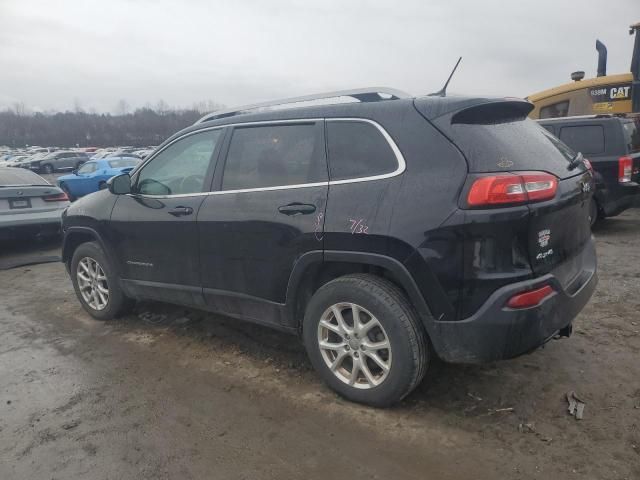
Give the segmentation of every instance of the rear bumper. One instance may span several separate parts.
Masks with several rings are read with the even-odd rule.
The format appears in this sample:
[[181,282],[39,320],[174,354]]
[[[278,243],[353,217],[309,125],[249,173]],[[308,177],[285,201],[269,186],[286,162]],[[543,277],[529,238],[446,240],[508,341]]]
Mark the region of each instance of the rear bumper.
[[41,225],[47,225],[45,226],[56,225],[59,227],[62,221],[62,213],[65,208],[57,208],[57,209],[44,212],[21,213],[12,215],[0,215],[0,230]]
[[[568,262],[574,265],[582,265],[580,272],[569,281],[563,282],[567,265],[562,265],[552,272],[535,279],[508,285],[495,291],[475,315],[462,321],[434,322],[430,332],[433,345],[436,352],[443,360],[454,363],[480,363],[515,357],[528,352],[542,345],[559,331],[571,325],[573,320],[591,298],[597,284],[596,257],[593,241],[590,241],[579,255]],[[546,284],[551,285],[556,292],[535,307],[516,310],[505,307],[507,302],[514,294],[527,290],[538,288]]]
[[611,190],[605,189],[598,192],[597,198],[601,203],[601,207],[605,216],[610,217],[615,216],[632,207],[636,206],[640,206],[640,185],[635,183],[627,185],[617,185],[615,195]]

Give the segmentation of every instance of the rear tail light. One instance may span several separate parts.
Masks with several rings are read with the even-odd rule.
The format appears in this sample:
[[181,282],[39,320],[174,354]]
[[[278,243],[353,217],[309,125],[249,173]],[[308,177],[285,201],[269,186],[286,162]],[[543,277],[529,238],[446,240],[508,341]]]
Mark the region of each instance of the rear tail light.
[[583,161],[583,162],[585,166],[591,173],[592,175],[594,172],[593,167],[591,163],[588,159],[584,158]]
[[558,183],[557,177],[543,172],[527,172],[518,175],[514,174],[502,174],[485,176],[475,180],[471,187],[467,196],[467,202],[469,206],[474,207],[508,204],[518,204],[543,201],[554,198],[556,194]]
[[618,179],[619,183],[626,183],[631,182],[632,169],[633,165],[633,159],[628,156],[624,156],[619,158],[618,163]]
[[515,295],[511,297],[507,303],[507,307],[515,309],[530,308],[538,305],[546,298],[554,293],[553,289],[550,285],[546,285],[540,288]]
[[60,193],[51,195],[44,196],[43,199],[46,202],[67,201],[69,200],[67,194],[63,192]]

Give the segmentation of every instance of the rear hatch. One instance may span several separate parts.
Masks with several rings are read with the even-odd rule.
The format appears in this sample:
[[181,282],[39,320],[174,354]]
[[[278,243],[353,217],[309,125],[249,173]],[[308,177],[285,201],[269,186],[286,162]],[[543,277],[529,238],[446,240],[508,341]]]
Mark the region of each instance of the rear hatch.
[[[488,222],[502,218],[501,211],[509,211],[510,207],[528,208],[529,214],[525,232],[519,232],[521,248],[526,251],[532,271],[537,275],[545,274],[564,262],[569,262],[582,251],[586,243],[590,241],[589,207],[593,186],[592,176],[585,162],[572,162],[576,154],[551,134],[527,117],[533,106],[528,102],[516,99],[485,99],[452,112],[442,113],[429,120],[460,149],[467,159],[469,170],[468,180],[461,195],[461,207],[496,213],[488,216],[474,216]],[[526,191],[531,190],[526,199],[512,203],[465,205],[468,193],[475,182],[484,177],[504,178],[505,174],[524,179],[522,185]],[[545,179],[550,178],[555,179],[556,186],[550,197],[536,196],[539,178]],[[580,272],[580,264],[570,268],[563,266],[561,283],[567,284]],[[416,107],[421,110],[420,100],[416,100]],[[423,108],[424,113],[429,114],[429,108]]]

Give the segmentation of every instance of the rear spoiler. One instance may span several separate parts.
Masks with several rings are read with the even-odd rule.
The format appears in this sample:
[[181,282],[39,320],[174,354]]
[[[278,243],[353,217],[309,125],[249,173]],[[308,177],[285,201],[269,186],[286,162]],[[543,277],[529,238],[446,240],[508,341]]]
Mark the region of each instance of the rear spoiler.
[[436,97],[422,97],[414,100],[415,107],[428,120],[432,121],[444,116],[450,116],[452,124],[492,124],[524,119],[534,108],[533,104],[523,99],[506,97],[500,98]]

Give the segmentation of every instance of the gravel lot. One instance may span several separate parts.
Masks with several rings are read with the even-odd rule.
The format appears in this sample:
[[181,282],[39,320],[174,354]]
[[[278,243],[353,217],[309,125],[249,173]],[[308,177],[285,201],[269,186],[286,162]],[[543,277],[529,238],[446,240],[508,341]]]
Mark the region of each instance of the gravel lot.
[[[105,324],[92,319],[79,307],[63,265],[52,263],[0,270],[0,479],[224,478],[229,479],[315,478],[518,479],[639,479],[640,475],[640,210],[634,210],[604,222],[596,231],[601,280],[594,298],[575,322],[574,335],[518,359],[481,366],[454,366],[435,363],[421,386],[401,404],[390,410],[376,410],[345,402],[322,385],[312,371],[297,338],[222,317],[157,303],[139,304],[134,315]],[[56,243],[23,243],[0,246],[0,269],[19,259],[58,254]],[[586,404],[583,421],[568,415],[565,394],[574,390]]]

